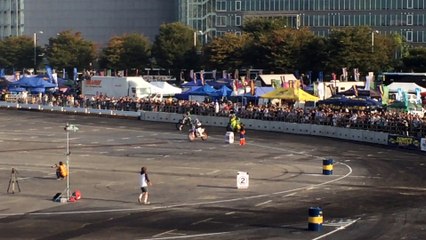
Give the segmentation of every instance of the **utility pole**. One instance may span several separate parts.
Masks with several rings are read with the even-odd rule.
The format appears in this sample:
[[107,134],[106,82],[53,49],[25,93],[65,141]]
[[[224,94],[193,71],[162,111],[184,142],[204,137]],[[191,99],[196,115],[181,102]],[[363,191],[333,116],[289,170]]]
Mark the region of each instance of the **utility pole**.
[[80,129],[74,125],[67,123],[64,129],[66,132],[66,162],[68,175],[67,178],[66,188],[67,200],[71,199],[70,198],[70,153],[70,133],[71,131],[76,132]]

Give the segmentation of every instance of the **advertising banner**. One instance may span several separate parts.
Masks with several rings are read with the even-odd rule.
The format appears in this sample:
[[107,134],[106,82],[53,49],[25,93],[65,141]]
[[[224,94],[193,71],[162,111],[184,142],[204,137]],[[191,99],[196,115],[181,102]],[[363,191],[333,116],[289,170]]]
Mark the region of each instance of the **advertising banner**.
[[389,135],[388,140],[388,145],[391,146],[399,147],[409,149],[416,150],[420,150],[420,139],[415,138],[413,137],[397,135]]
[[421,138],[421,144],[420,145],[421,151],[426,151],[426,138]]

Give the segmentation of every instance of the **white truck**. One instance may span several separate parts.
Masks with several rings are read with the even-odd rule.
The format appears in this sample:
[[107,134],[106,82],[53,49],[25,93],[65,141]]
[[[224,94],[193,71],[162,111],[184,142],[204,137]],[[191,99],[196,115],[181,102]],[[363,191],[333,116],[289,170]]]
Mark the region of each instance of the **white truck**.
[[82,94],[86,96],[97,96],[102,95],[110,97],[122,97],[126,96],[134,98],[140,98],[147,97],[155,93],[156,88],[146,81],[141,77],[122,77],[100,76],[92,76],[90,80],[83,80],[81,86],[82,90]]

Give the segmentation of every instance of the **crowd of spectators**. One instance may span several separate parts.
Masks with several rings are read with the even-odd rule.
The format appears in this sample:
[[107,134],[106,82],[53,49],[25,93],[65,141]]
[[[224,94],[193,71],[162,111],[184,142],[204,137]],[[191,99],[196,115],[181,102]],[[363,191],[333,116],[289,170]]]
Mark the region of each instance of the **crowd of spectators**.
[[407,136],[420,137],[426,137],[426,116],[421,116],[414,114],[399,111],[383,109],[351,109],[345,108],[337,109],[329,107],[298,108],[294,107],[290,104],[275,104],[255,105],[250,102],[247,105],[240,102],[222,101],[208,101],[200,102],[188,100],[179,100],[171,98],[159,99],[148,98],[140,99],[133,99],[128,97],[114,98],[103,96],[90,97],[82,96],[43,94],[28,96],[18,96],[12,99],[8,99],[3,93],[3,99],[16,102],[56,106],[131,111],[143,111],[166,112],[182,114],[189,112],[196,115],[203,115],[228,117],[231,111],[235,112],[242,120],[247,119],[256,119],[268,121],[276,121],[325,125],[385,132]]

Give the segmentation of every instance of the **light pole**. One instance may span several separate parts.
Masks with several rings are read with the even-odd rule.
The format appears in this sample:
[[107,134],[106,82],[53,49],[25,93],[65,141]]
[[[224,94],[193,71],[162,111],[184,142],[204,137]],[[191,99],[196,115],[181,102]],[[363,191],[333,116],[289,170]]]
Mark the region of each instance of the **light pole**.
[[[34,73],[36,73],[37,65],[37,32],[35,32],[33,33],[34,53],[34,60],[33,58],[34,64]],[[40,34],[43,34],[43,31],[39,31]]]
[[207,31],[204,32],[200,30],[198,31],[194,31],[194,47],[198,46],[197,45],[197,41],[198,35],[201,36],[201,40],[199,41],[203,44],[201,45],[207,44],[208,40],[208,38]]
[[375,33],[379,33],[379,31],[377,30],[375,30],[371,32],[371,52],[374,53],[375,36]]
[[66,132],[66,163],[68,176],[67,177],[66,188],[67,200],[71,199],[70,198],[70,164],[70,140],[69,135],[70,137],[70,131],[76,132],[80,129],[74,125],[67,123],[64,129]]

